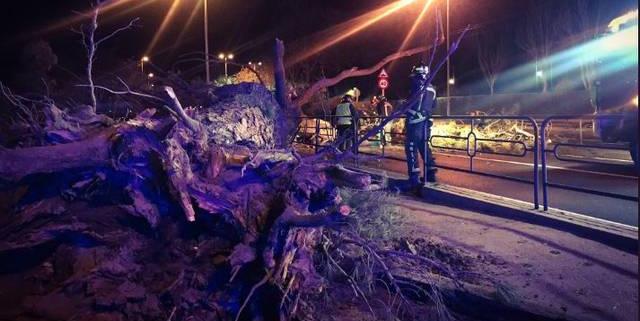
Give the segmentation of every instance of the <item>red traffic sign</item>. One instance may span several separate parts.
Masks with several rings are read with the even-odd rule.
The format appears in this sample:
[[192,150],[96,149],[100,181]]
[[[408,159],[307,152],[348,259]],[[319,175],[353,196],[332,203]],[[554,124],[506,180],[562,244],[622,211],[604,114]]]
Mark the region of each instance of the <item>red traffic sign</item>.
[[388,79],[384,78],[380,78],[378,81],[378,86],[380,89],[384,89],[388,88],[389,84],[389,83]]
[[385,69],[382,69],[378,76],[378,78],[389,78],[389,76]]

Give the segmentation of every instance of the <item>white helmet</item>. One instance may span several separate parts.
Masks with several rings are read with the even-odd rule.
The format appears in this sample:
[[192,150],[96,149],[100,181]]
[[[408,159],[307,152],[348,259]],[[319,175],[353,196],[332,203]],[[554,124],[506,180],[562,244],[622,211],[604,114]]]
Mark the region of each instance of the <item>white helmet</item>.
[[421,64],[412,68],[412,72],[411,74],[412,76],[417,75],[425,75],[429,74],[429,68],[428,66],[421,63]]

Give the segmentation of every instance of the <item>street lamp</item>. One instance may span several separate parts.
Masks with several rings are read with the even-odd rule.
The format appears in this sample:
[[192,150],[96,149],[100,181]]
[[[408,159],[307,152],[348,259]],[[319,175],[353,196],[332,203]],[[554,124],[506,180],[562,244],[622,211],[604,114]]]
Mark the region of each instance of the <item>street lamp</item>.
[[455,78],[449,78],[448,83],[450,85],[455,85]]
[[262,65],[262,62],[260,61],[256,63],[254,63],[250,61],[249,60],[248,65],[253,68],[257,71],[259,67],[263,66]]
[[233,60],[234,56],[232,53],[227,54],[221,53],[218,56],[219,59],[224,62],[225,76],[225,78],[228,78],[228,60]]
[[144,74],[144,64],[150,61],[150,58],[147,56],[143,56],[142,58],[141,56],[140,63],[141,69],[141,73]]
[[544,74],[542,70],[537,70],[536,72],[536,76],[537,78],[541,78],[545,75]]

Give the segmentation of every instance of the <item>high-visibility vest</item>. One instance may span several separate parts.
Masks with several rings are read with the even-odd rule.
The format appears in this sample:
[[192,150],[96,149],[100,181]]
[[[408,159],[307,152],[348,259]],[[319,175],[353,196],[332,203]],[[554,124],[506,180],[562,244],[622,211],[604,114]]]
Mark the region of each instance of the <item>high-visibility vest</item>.
[[351,103],[341,103],[336,107],[336,111],[335,115],[337,119],[336,120],[336,124],[339,125],[351,125],[352,123],[352,117],[350,107]]

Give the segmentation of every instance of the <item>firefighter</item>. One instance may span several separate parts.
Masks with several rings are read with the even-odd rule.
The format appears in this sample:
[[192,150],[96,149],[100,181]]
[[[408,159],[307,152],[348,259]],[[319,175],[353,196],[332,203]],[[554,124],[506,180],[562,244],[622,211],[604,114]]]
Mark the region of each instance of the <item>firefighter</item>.
[[413,189],[419,187],[420,183],[420,164],[418,160],[418,152],[426,161],[427,167],[426,180],[429,182],[435,182],[436,169],[432,154],[427,142],[430,136],[430,132],[432,124],[430,118],[436,106],[436,91],[427,81],[429,74],[429,68],[422,63],[418,66],[414,67],[410,76],[412,84],[411,97],[417,98],[413,104],[409,106],[406,115],[406,132],[405,149],[408,169],[409,181],[409,188]]
[[352,89],[343,96],[341,103],[337,105],[334,116],[334,124],[337,129],[337,139],[340,143],[338,147],[338,150],[345,151],[352,147],[353,139],[355,134],[356,126],[358,122],[357,112],[353,104],[354,95],[353,95]]

